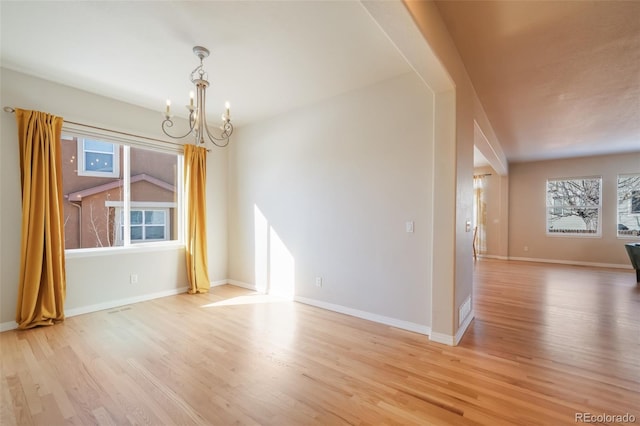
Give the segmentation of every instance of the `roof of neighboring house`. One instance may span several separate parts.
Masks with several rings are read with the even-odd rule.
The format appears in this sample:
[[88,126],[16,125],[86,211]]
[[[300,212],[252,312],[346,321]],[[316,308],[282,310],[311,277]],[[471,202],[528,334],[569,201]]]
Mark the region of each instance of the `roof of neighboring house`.
[[[108,183],[88,188],[83,190],[70,193],[64,196],[70,201],[80,201],[85,197],[89,196],[122,186],[123,180],[119,179]],[[175,186],[156,178],[143,173],[131,177],[130,182],[131,184],[142,181],[145,181],[172,192],[175,192]]]

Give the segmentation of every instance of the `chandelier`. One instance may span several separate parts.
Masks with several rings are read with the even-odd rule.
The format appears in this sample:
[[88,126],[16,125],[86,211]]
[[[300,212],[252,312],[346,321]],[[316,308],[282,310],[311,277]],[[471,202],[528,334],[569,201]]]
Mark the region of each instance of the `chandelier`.
[[209,56],[209,50],[201,46],[195,46],[193,49],[194,54],[200,59],[200,65],[191,72],[190,80],[195,86],[195,105],[194,102],[194,91],[190,92],[190,102],[186,107],[189,112],[189,129],[185,134],[176,136],[169,133],[167,129],[171,128],[174,124],[170,109],[171,105],[171,101],[167,100],[162,127],[163,132],[168,136],[175,139],[182,139],[194,133],[196,144],[205,144],[205,135],[216,147],[224,147],[228,145],[230,136],[233,132],[233,127],[230,118],[230,107],[229,102],[226,102],[221,126],[213,131],[207,126],[205,108],[206,90],[209,85],[207,72],[203,69],[203,59]]

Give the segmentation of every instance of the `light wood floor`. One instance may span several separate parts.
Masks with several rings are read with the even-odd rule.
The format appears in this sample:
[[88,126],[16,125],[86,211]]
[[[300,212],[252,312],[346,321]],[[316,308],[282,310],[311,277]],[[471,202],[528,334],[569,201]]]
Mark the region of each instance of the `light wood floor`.
[[369,424],[538,425],[575,424],[575,413],[622,415],[629,412],[640,424],[640,291],[632,271],[480,260],[475,265],[475,319],[458,348],[429,342],[425,336],[292,302],[275,301],[232,286],[220,286],[208,295],[181,295],[75,317],[53,327],[0,333],[1,373],[1,425],[104,425],[149,424],[153,425],[232,424],[295,425]]

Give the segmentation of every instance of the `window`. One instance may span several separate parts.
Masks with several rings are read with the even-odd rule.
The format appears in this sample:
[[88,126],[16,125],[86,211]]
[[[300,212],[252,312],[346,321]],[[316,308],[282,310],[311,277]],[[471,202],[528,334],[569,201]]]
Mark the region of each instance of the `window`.
[[601,232],[601,193],[602,179],[598,177],[584,178],[551,179],[547,181],[546,196],[546,209],[547,235],[568,235],[599,236]]
[[112,177],[119,177],[119,154],[120,150],[117,144],[101,141],[82,138],[77,138],[78,154],[78,175],[85,176]]
[[104,247],[127,246],[132,244],[177,241],[181,239],[181,219],[182,156],[179,152],[162,151],[153,147],[139,147],[96,137],[86,138],[81,135],[64,135],[62,142],[65,244],[67,250]]
[[617,235],[620,237],[636,237],[640,235],[640,174],[631,174],[627,175],[619,175],[617,181],[617,198],[618,206]]
[[[169,214],[169,209],[139,209],[132,207],[130,210],[130,239],[131,243],[154,241],[162,241],[167,240],[170,232],[170,228],[168,220]],[[124,239],[124,211],[119,208],[119,223],[120,233],[118,237],[122,242]]]

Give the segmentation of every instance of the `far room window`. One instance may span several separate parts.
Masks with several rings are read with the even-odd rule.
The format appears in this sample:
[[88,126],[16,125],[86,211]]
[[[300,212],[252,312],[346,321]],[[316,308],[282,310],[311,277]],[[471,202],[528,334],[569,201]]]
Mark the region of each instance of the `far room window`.
[[618,214],[617,217],[617,233],[618,237],[636,237],[640,235],[640,174],[618,175],[617,186]]
[[119,148],[117,144],[108,142],[83,138],[77,138],[78,152],[78,175],[85,176],[108,177],[119,177]]
[[546,222],[548,235],[601,236],[601,193],[602,181],[601,177],[589,177],[587,178],[571,178],[551,179],[547,180],[546,195]]

